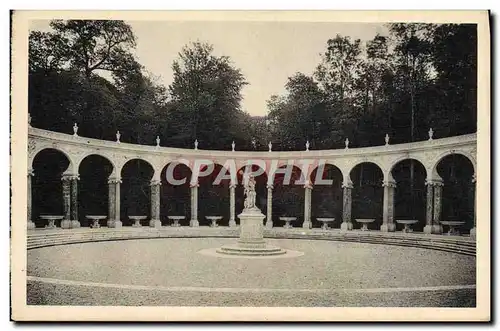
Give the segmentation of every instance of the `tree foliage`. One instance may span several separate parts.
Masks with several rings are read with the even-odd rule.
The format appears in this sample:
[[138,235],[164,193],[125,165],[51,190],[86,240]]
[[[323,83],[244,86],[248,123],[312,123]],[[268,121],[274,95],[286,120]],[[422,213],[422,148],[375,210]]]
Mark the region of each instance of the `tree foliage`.
[[349,138],[351,147],[383,144],[385,133],[391,135],[391,144],[426,139],[428,129],[432,126],[436,137],[464,134],[476,131],[477,47],[476,24],[388,24],[388,35],[378,35],[366,42],[339,35],[327,40],[319,63],[312,74],[296,73],[290,77],[284,87],[284,95],[269,96],[267,117],[254,118],[241,109],[242,89],[247,83],[242,73],[227,56],[216,56],[211,45],[199,42],[186,45],[172,64],[174,75],[172,84],[166,88],[136,60],[133,53],[137,41],[130,26],[122,21],[56,20],[51,22],[52,32],[31,31],[29,42],[29,107],[34,126],[70,133],[74,122],[78,122],[80,135],[104,139],[115,139],[116,130],[120,130],[123,141],[154,145],[156,135],[160,136],[163,145],[191,148],[196,138],[203,149],[228,149],[234,140],[238,150],[267,150],[268,141],[273,141],[273,150],[302,150],[307,140],[314,149],[343,148],[345,138]]
[[[275,124],[271,133],[273,141],[285,141],[283,148],[301,148],[306,140],[315,141],[314,148],[341,148],[345,138],[349,138],[350,146],[370,146],[383,144],[385,134],[390,134],[392,144],[427,139],[428,130],[432,127],[436,138],[476,132],[476,96],[477,92],[476,65],[476,26],[465,24],[446,24],[442,25],[409,23],[388,24],[389,35],[385,36],[378,34],[371,40],[362,43],[347,36],[338,36],[328,40],[320,62],[307,84],[298,82],[297,75],[290,77],[285,87],[286,93],[282,96],[271,96],[268,102],[269,116]],[[317,126],[311,124],[311,109],[315,109],[316,125],[325,128],[317,130]],[[311,86],[317,86],[315,92],[311,94]]]

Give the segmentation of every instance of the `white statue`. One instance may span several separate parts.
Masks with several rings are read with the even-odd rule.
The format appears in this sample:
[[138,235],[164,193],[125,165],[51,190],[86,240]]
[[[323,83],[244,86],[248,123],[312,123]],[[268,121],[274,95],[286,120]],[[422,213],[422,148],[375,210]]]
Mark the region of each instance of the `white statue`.
[[235,142],[233,141],[231,145],[232,146],[232,150],[234,153],[235,149]]
[[256,149],[256,142],[255,138],[252,138],[252,139],[251,143],[254,149]]
[[345,140],[345,149],[348,149],[349,147],[349,140],[347,137]]
[[117,131],[116,136],[116,142],[120,143],[120,138],[121,136],[120,131]]
[[78,127],[76,123],[75,122],[73,127],[74,135],[74,136],[78,136],[77,131],[78,133]]
[[253,176],[245,172],[244,175],[244,187],[245,185],[244,192],[245,197],[244,204],[244,209],[247,210],[258,209],[255,204],[256,198],[255,186],[256,182]]
[[159,147],[160,145],[160,139],[158,135],[156,138],[156,146]]
[[305,144],[306,148],[306,151],[309,151],[310,144],[309,141],[306,141],[306,146]]
[[195,148],[193,149],[198,150],[198,143],[197,138],[194,143]]
[[273,151],[272,150],[272,144],[270,141],[268,145],[269,148],[269,152]]
[[428,132],[429,140],[433,140],[433,130],[431,127]]
[[390,138],[388,134],[386,134],[385,137],[385,144],[388,145],[389,145],[389,142]]

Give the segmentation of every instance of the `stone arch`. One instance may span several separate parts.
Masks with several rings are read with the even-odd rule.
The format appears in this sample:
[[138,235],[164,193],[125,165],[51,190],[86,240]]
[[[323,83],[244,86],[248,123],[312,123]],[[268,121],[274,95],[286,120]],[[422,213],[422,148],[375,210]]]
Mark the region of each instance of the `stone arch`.
[[61,153],[66,157],[69,162],[69,164],[65,172],[69,171],[71,172],[75,170],[74,166],[75,164],[74,159],[71,154],[66,150],[62,148],[59,146],[43,146],[43,147],[36,149],[33,153],[29,163],[29,168],[33,169],[33,163],[35,159],[42,151],[51,149],[57,151]]
[[313,186],[315,182],[311,182],[313,173],[319,168],[321,164],[322,164],[325,170],[328,167],[333,167],[340,172],[343,180],[344,178],[344,174],[342,170],[342,167],[334,162],[327,160],[318,160],[310,169],[309,175],[307,179],[308,180],[310,181]]
[[115,160],[108,155],[104,153],[100,153],[95,151],[90,152],[86,153],[75,162],[75,169],[79,172],[80,167],[83,161],[87,158],[93,156],[98,156],[103,158],[110,162],[113,167],[113,168],[112,172],[110,176],[116,175],[116,172],[117,168]]
[[[133,157],[126,160],[120,166],[117,170],[116,173],[121,177],[124,167],[130,162],[135,160],[139,160],[144,162],[148,164],[153,170],[153,175],[151,179],[154,178],[155,174],[155,168],[153,164],[148,160],[144,158],[138,157]],[[119,173],[118,171],[119,169]]]
[[[427,176],[428,168],[425,161],[426,160],[424,160],[417,156],[409,156],[405,155],[398,158],[391,162],[388,173],[383,175],[392,175],[393,170],[398,164],[407,160],[413,160],[418,162],[422,165],[425,170]],[[385,180],[389,180],[392,178],[388,177],[390,178],[385,178]]]
[[[39,219],[40,215],[65,215],[62,177],[73,169],[69,155],[57,148],[47,146],[37,151],[32,158],[28,172],[34,175],[31,178],[31,215],[36,227],[43,227],[48,224],[44,221]],[[59,219],[55,225],[59,227],[61,222]]]
[[449,150],[445,152],[440,154],[437,158],[435,158],[433,163],[432,164],[432,171],[431,173],[433,177],[431,178],[440,178],[440,177],[437,171],[437,168],[440,162],[446,157],[450,155],[456,154],[465,156],[469,161],[472,166],[475,175],[476,173],[477,175],[477,167],[475,159],[472,154],[462,150]]
[[360,159],[362,160],[357,159],[356,162],[357,163],[354,163],[344,175],[344,178],[349,177],[347,178],[351,178],[352,171],[358,166],[362,164],[373,164],[377,166],[380,170],[382,173],[384,177],[385,175],[384,169],[386,168],[377,160],[375,159]]

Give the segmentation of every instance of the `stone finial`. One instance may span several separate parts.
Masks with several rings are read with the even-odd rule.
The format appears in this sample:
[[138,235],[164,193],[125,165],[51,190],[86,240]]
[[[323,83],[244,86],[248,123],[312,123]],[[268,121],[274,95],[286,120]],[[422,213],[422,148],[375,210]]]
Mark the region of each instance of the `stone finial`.
[[272,150],[272,144],[270,141],[268,145],[269,148],[269,152],[273,151]]
[[345,149],[348,149],[349,147],[349,140],[347,137],[345,140]]
[[307,140],[305,145],[306,147],[306,151],[309,151],[310,144],[308,140]]
[[235,149],[235,143],[233,140],[231,146],[232,146],[232,150],[234,153]]
[[120,131],[117,131],[116,136],[116,142],[119,143],[120,143],[120,138],[121,136]]
[[158,135],[156,138],[156,147],[160,147],[160,138]]
[[194,149],[197,150],[198,150],[198,143],[197,138],[194,143]]
[[432,128],[430,128],[428,132],[429,139],[427,140],[433,140],[433,134],[434,132]]
[[78,127],[77,123],[74,123],[73,130],[74,132],[74,136],[78,136]]
[[385,145],[389,145],[389,142],[390,138],[388,134],[386,134],[385,137]]

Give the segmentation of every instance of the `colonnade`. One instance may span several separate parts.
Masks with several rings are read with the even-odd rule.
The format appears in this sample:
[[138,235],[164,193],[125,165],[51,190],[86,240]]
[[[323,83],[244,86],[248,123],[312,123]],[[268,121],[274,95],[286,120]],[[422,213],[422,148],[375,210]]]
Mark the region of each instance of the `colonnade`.
[[[80,227],[78,216],[78,184],[79,174],[64,173],[61,178],[62,183],[63,217],[61,228],[67,229]],[[426,181],[427,190],[426,201],[426,224],[423,232],[438,234],[443,232],[443,228],[440,222],[441,220],[443,180],[435,178]],[[123,226],[120,217],[120,186],[122,182],[120,177],[113,176],[108,178],[108,213],[107,226],[111,228],[119,228]],[[384,189],[383,202],[383,214],[380,232],[395,232],[394,207],[394,201],[396,182],[392,179],[382,181],[382,185]],[[343,196],[343,207],[341,229],[346,231],[354,229],[351,215],[352,205],[352,195],[353,183],[348,177],[342,182]],[[154,179],[150,183],[151,215],[149,226],[158,228],[162,226],[160,218],[160,180]],[[306,229],[312,228],[311,209],[313,184],[306,180],[304,187],[304,210],[302,227]],[[191,206],[190,227],[199,227],[198,214],[198,182],[190,182]],[[267,183],[267,206],[265,226],[269,229],[273,227],[272,210],[273,185]],[[236,227],[235,193],[236,183],[232,182],[229,186],[230,204],[229,227]],[[33,229],[35,225],[32,220],[32,197],[31,182],[34,175],[33,170],[28,170],[28,229]],[[476,213],[474,209],[474,226],[471,230],[471,236],[475,236],[476,220]],[[473,176],[472,183],[476,184],[476,176]],[[476,199],[476,191],[474,187],[474,199]]]

